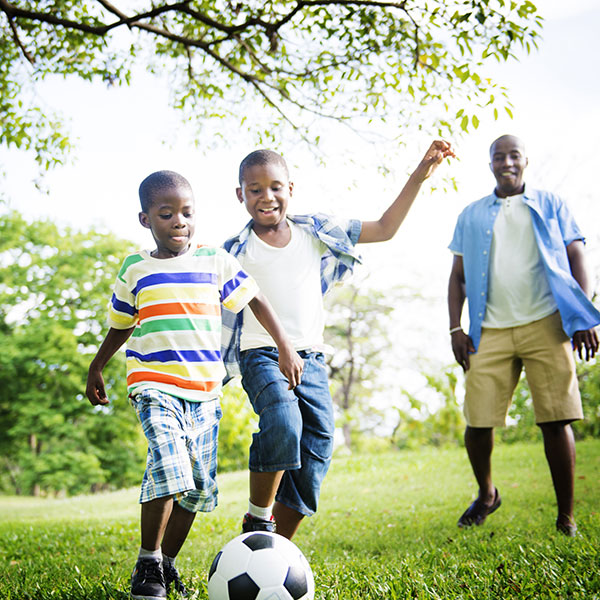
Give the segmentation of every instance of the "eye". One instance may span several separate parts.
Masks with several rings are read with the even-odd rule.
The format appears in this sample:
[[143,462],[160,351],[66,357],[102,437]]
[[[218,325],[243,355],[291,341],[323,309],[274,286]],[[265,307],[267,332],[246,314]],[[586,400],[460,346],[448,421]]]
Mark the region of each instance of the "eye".
[[167,220],[171,218],[172,216],[172,214],[170,213],[163,213],[159,215],[159,219],[160,218],[163,220]]

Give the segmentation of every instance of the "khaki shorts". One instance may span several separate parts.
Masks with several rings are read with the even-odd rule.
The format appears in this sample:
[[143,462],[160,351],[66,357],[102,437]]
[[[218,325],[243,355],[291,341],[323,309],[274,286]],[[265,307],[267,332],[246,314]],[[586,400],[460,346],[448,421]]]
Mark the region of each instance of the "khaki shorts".
[[507,413],[523,367],[532,395],[536,423],[582,419],[583,415],[572,347],[568,336],[564,333],[559,313],[555,312],[547,317],[522,326],[499,329],[483,328],[478,352],[470,356],[470,367],[466,374],[464,413],[468,426],[482,428],[504,426]]

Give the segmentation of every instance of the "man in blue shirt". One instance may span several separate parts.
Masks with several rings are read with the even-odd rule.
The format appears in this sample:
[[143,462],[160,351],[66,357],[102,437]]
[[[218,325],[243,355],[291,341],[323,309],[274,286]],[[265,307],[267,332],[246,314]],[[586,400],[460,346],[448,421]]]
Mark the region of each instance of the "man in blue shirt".
[[[575,535],[577,529],[573,515],[575,448],[571,422],[583,417],[576,375],[573,347],[581,359],[593,358],[600,344],[594,327],[600,322],[600,315],[589,299],[592,292],[584,261],[584,239],[567,207],[560,198],[548,192],[526,189],[522,175],[528,163],[523,142],[514,136],[505,135],[494,141],[490,149],[491,169],[497,183],[494,193],[467,206],[459,216],[450,249],[455,254],[447,290],[453,355],[466,372],[464,409],[466,420],[465,445],[479,489],[478,496],[458,520],[459,527],[479,525],[501,505],[500,494],[492,482],[491,463],[495,427],[504,425],[513,392],[523,367],[531,390],[536,420],[542,431],[546,456],[550,468],[558,505],[557,530],[569,536]],[[464,299],[468,299],[470,325],[468,336],[460,327]]]

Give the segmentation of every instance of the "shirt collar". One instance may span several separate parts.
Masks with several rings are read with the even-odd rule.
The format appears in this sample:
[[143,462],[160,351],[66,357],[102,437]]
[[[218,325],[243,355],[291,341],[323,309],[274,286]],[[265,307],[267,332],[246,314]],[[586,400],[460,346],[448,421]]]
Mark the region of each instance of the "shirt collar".
[[[488,198],[488,203],[490,206],[496,204],[501,204],[501,198],[496,195],[495,187],[492,193]],[[524,198],[525,199],[529,199],[532,197],[528,195],[527,189],[527,185],[525,184],[524,183],[524,188],[522,194]]]

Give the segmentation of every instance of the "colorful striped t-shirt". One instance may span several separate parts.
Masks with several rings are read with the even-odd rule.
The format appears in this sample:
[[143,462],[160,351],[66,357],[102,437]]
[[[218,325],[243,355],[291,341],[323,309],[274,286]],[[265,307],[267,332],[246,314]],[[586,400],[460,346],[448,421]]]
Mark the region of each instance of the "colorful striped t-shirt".
[[118,329],[136,327],[127,344],[127,385],[130,396],[150,387],[194,402],[218,397],[225,371],[221,355],[221,304],[234,314],[243,309],[259,290],[257,284],[242,268],[237,260],[223,249],[194,245],[183,255],[167,259],[155,259],[146,250],[129,256],[124,261],[116,280],[109,308],[109,326]]

